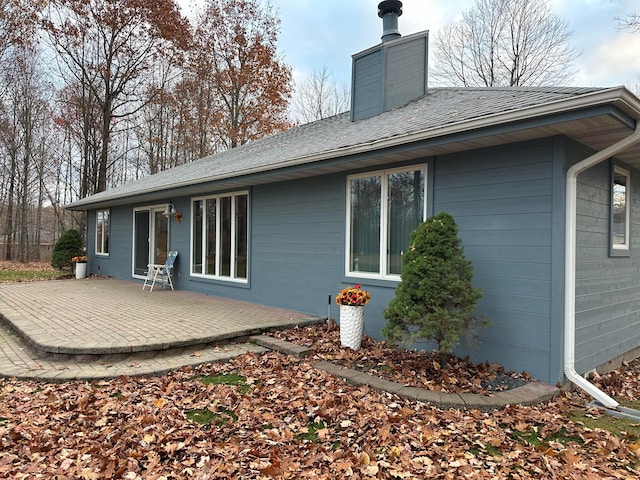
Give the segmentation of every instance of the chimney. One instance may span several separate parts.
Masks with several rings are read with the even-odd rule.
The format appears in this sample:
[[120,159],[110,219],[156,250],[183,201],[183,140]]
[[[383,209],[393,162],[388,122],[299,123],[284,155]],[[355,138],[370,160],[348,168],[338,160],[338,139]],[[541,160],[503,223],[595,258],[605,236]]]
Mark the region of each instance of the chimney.
[[381,38],[383,42],[399,38],[401,35],[398,28],[398,19],[402,14],[402,2],[398,0],[386,0],[379,3],[378,8],[378,16],[383,19],[383,34]]
[[382,42],[374,46],[352,56],[351,111],[351,120],[356,121],[372,117],[401,106],[427,93],[428,41],[428,30],[401,37],[398,27],[398,19],[402,12],[402,2],[398,0],[386,0],[378,3],[378,16],[383,19],[383,29]]

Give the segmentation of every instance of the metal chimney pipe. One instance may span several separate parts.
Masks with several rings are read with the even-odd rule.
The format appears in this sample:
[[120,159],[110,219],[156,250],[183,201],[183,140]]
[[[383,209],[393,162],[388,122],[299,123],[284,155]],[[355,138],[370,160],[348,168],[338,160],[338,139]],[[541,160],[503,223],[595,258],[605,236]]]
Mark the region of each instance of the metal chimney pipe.
[[398,0],[386,0],[379,3],[378,8],[378,16],[383,19],[383,34],[381,38],[383,42],[386,42],[392,40],[401,36],[398,26],[398,19],[402,14],[402,2]]

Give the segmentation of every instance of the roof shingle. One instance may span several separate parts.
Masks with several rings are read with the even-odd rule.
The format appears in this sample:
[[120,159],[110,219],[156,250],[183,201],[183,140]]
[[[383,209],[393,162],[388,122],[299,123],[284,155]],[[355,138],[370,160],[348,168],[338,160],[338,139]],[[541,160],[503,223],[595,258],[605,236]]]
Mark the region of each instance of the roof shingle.
[[96,194],[68,205],[73,207],[167,189],[180,185],[194,184],[279,168],[285,166],[306,163],[324,154],[340,155],[340,151],[353,147],[370,145],[373,150],[377,142],[415,133],[426,132],[455,124],[459,124],[512,111],[517,111],[578,97],[606,90],[602,88],[545,87],[503,87],[499,88],[433,88],[425,95],[403,106],[382,114],[352,123],[348,112],[307,124],[295,127],[283,132],[183,165]]

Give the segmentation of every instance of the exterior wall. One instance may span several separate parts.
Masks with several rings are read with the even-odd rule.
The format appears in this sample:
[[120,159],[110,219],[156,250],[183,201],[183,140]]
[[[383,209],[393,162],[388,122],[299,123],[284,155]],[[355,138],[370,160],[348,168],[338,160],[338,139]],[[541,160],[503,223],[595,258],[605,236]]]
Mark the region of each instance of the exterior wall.
[[317,315],[327,315],[327,297],[339,288],[343,273],[344,215],[345,187],[342,175],[314,178],[256,186],[250,191],[249,283],[245,285],[213,280],[189,279],[186,273],[184,279],[187,288],[203,293],[222,295],[263,304],[273,305]]
[[[428,214],[445,211],[453,215],[458,224],[466,255],[474,264],[474,283],[485,292],[478,309],[493,322],[484,332],[480,344],[469,352],[475,361],[498,361],[508,369],[529,371],[534,377],[554,383],[560,379],[559,340],[561,333],[561,315],[562,309],[561,294],[556,286],[557,268],[562,268],[562,232],[555,232],[565,217],[559,220],[553,210],[564,207],[556,203],[563,198],[563,146],[555,139],[440,157],[428,162]],[[316,315],[328,315],[327,295],[332,295],[331,315],[338,318],[338,308],[333,299],[341,288],[359,282],[372,293],[372,300],[365,310],[365,334],[378,338],[385,322],[381,313],[393,297],[397,283],[389,280],[369,280],[345,277],[346,176],[354,172],[255,186],[250,190],[249,283],[242,284],[189,277],[190,219],[190,197],[168,199],[183,215],[183,222],[170,221],[170,248],[179,251],[175,280],[176,288],[288,308]],[[89,269],[94,274],[99,264],[102,274],[131,279],[133,205],[111,209],[110,254],[108,258],[89,258]],[[95,212],[89,212],[89,242],[95,242]]]
[[562,157],[553,140],[507,146],[435,159],[434,213],[444,211],[452,215],[457,222],[467,258],[472,261],[474,269],[474,285],[482,289],[483,296],[478,305],[480,313],[487,316],[492,323],[484,332],[479,345],[468,352],[475,361],[490,360],[516,371],[526,370],[536,378],[555,383],[560,375],[559,352],[552,350],[552,337],[559,329],[552,319],[552,310],[562,304],[553,299],[554,260],[562,246],[554,232],[554,205],[562,195],[555,194],[562,171],[556,166]]
[[110,209],[109,256],[95,256],[96,226],[96,211],[88,211],[86,243],[88,259],[88,273],[127,279],[131,277],[132,219],[132,207],[115,207]]
[[[611,164],[608,160],[578,175],[576,295],[576,369],[580,374],[589,371],[635,348],[640,345],[640,172],[620,164],[631,172],[631,246],[630,255],[626,257],[609,257],[609,234],[611,183]],[[591,153],[575,146],[572,151],[574,161],[584,158]]]

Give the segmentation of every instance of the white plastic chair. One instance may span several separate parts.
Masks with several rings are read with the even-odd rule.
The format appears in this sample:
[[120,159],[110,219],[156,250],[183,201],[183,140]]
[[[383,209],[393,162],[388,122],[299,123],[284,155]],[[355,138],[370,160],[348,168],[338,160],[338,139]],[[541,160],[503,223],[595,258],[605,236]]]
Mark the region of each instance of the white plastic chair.
[[151,293],[159,276],[165,289],[168,284],[173,292],[174,288],[172,278],[172,272],[175,260],[178,255],[178,251],[170,251],[164,264],[149,264],[146,278],[143,286],[143,290],[149,285]]

